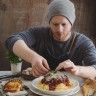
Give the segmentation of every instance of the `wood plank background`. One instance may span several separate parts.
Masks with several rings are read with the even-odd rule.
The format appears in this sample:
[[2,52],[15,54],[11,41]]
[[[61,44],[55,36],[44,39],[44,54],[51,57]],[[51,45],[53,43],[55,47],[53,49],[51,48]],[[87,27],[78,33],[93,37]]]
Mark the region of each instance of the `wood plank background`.
[[[53,0],[0,0],[0,70],[10,70],[10,65],[7,59],[5,54],[6,52],[4,44],[4,42],[8,36],[12,34],[14,32],[19,32],[24,30],[30,27],[35,26],[46,26],[48,25],[46,17],[47,9],[48,4]],[[78,31],[87,35],[93,40],[96,45],[96,32],[95,34],[96,28],[96,0],[72,0],[72,2],[74,2],[76,8],[76,12],[77,18],[74,25],[73,30]],[[24,66],[25,68],[25,65]],[[27,65],[26,66],[27,68]]]

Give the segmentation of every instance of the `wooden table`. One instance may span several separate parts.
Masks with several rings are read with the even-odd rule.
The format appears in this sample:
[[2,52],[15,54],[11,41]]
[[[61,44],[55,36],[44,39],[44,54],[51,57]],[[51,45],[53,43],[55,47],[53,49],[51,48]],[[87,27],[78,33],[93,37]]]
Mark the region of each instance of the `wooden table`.
[[[0,71],[0,76],[7,75],[13,74],[10,72],[12,71]],[[26,91],[28,91],[28,95],[26,96],[40,96],[35,94],[31,91],[29,90],[28,90]],[[83,96],[82,91],[81,93],[81,89],[76,96]],[[27,81],[23,80],[24,83],[28,82],[26,83],[28,84],[29,82],[29,85],[31,81]],[[1,94],[0,96],[2,96]]]

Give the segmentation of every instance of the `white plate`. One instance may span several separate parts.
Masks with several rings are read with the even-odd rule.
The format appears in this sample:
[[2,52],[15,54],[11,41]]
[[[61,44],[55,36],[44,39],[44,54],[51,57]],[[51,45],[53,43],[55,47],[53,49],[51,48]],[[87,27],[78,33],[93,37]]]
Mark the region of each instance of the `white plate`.
[[32,84],[31,88],[33,88],[29,90],[36,91],[33,93],[38,92],[42,94],[51,95],[57,96],[58,95],[68,96],[70,93],[72,95],[80,90],[79,84],[78,80],[76,80],[71,77],[71,82],[72,80],[73,84],[71,88],[67,90],[56,92],[58,91],[49,91],[45,90],[41,90],[35,85],[40,81],[42,81],[40,80],[44,77],[42,75],[41,77],[34,79],[31,84]]
[[77,89],[73,91],[68,93],[68,94],[65,95],[65,94],[60,95],[59,93],[59,95],[54,93],[54,95],[52,94],[48,94],[38,90],[34,89],[32,85],[30,85],[28,86],[31,91],[36,94],[42,96],[75,96],[75,95],[80,89],[80,87],[77,87]]

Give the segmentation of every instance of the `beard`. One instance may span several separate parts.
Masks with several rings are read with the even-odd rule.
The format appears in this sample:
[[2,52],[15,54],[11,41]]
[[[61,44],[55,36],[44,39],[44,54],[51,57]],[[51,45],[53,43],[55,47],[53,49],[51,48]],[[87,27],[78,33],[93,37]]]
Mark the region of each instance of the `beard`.
[[70,38],[71,34],[71,32],[70,32],[66,34],[60,34],[59,32],[54,34],[53,33],[53,38],[57,41],[62,41],[60,42],[66,41]]

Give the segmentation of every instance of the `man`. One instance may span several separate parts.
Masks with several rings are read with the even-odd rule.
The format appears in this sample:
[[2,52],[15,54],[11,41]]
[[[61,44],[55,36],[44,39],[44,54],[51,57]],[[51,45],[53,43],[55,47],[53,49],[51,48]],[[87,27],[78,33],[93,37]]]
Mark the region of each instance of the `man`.
[[54,0],[49,4],[48,9],[48,13],[47,15],[49,23],[49,27],[43,27],[39,28],[35,27],[36,28],[31,28],[23,32],[16,33],[9,37],[6,41],[6,47],[7,47],[9,51],[11,51],[18,56],[28,62],[32,65],[32,73],[34,76],[38,76],[46,74],[49,70],[59,70],[63,69],[72,73],[78,76],[82,76],[81,77],[94,79],[96,76],[96,50],[94,45],[90,39],[84,35],[76,32],[72,32],[71,29],[74,23],[76,17],[75,14],[75,10],[74,6],[72,2],[68,0]]

